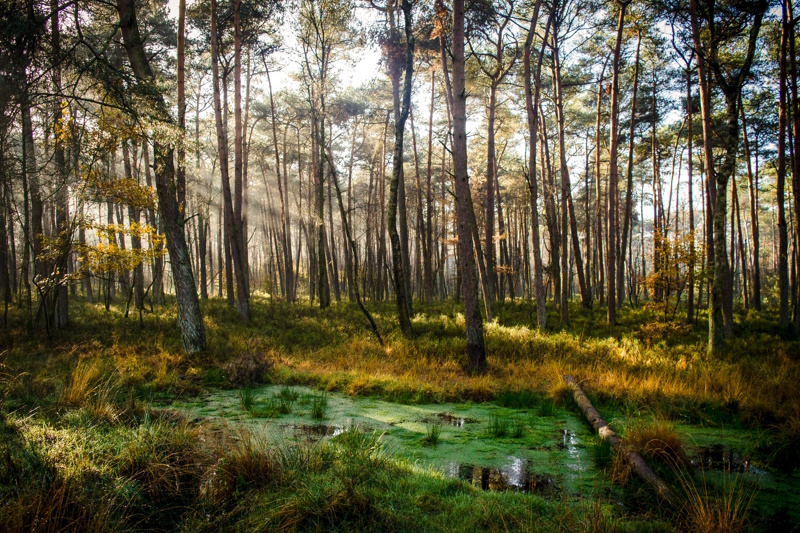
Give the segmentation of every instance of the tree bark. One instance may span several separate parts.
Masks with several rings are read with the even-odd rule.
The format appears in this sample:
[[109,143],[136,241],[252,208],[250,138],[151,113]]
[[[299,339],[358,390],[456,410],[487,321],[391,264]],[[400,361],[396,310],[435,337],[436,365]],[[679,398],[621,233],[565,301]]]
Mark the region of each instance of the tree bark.
[[[72,236],[72,229],[69,223],[69,209],[67,187],[68,172],[67,168],[63,138],[57,133],[54,138],[56,175],[56,227],[59,241],[58,252],[53,271],[53,287],[51,316],[54,329],[58,330],[66,327],[69,321],[68,306],[68,290],[64,280],[71,250]],[[58,0],[51,0],[51,36],[53,68],[52,74],[53,88],[57,96],[61,94],[61,56]],[[53,105],[54,117],[54,129],[57,131],[68,126],[62,123],[63,116],[60,95],[55,100]]]
[[[561,191],[562,215],[562,271],[563,275],[562,288],[562,302],[566,302],[570,299],[568,292],[571,278],[570,269],[567,264],[568,234],[568,225],[571,236],[573,254],[577,273],[582,307],[586,309],[590,308],[590,299],[587,293],[587,287],[584,272],[577,226],[577,222],[572,198],[569,171],[567,164],[565,124],[562,83],[561,75],[560,50],[558,43],[557,29],[553,30],[553,79],[558,132]],[[565,303],[562,307],[562,321],[568,324],[568,305]]]
[[753,255],[752,276],[752,304],[755,310],[761,311],[762,305],[761,287],[760,260],[760,230],[757,212],[758,207],[757,202],[757,194],[752,167],[750,151],[744,110],[740,97],[740,109],[742,124],[742,132],[744,155],[747,170],[750,210]]
[[[755,6],[754,21],[749,33],[745,58],[739,70],[729,78],[724,75],[717,61],[717,36],[712,34],[709,39],[710,51],[702,47],[698,14],[697,0],[690,0],[690,17],[693,41],[698,54],[698,72],[701,82],[701,107],[703,119],[706,170],[717,191],[712,190],[713,212],[713,282],[710,296],[709,319],[709,353],[715,353],[722,349],[725,337],[732,335],[732,312],[726,318],[722,310],[725,305],[725,285],[728,275],[728,262],[725,238],[727,203],[726,191],[729,179],[733,172],[738,151],[739,117],[738,105],[741,88],[750,71],[756,48],[757,39],[767,2],[760,2]],[[721,134],[726,154],[718,170],[714,170],[711,148],[711,108],[705,69],[707,58],[724,95],[726,106],[726,123]]]
[[[234,198],[232,237],[232,250],[236,283],[236,303],[243,322],[247,323],[249,319],[249,299],[247,249],[247,239],[244,233],[245,227],[243,221],[246,216],[243,212],[243,182],[244,144],[242,122],[242,93],[241,52],[242,46],[241,23],[241,0],[234,0],[234,127],[235,131],[234,142]],[[215,33],[214,38],[218,37]]]
[[690,244],[688,270],[688,291],[686,324],[693,324],[694,310],[695,266],[696,266],[695,229],[693,197],[693,109],[691,87],[691,75],[690,60],[687,64],[686,74],[687,80],[686,84],[687,88],[687,128],[688,162],[688,196],[689,208]]
[[[284,263],[286,286],[286,291],[285,295],[287,303],[294,303],[294,288],[292,255],[290,237],[291,239],[291,229],[287,215],[288,190],[284,191],[284,186],[288,186],[288,181],[283,185],[281,181],[281,165],[280,156],[278,148],[276,117],[269,69],[265,65],[265,70],[268,84],[270,103],[271,122],[273,138],[273,146],[275,154],[276,176],[281,203],[281,220],[282,246],[284,257]],[[284,163],[284,178],[287,178],[285,174],[285,160]],[[286,141],[284,134],[284,147]]]
[[783,10],[779,58],[779,97],[778,120],[778,163],[776,185],[779,242],[778,249],[778,282],[779,304],[779,326],[784,329],[788,327],[790,321],[789,312],[788,241],[788,237],[785,207],[786,150],[787,108],[787,69],[788,31],[786,5],[784,1]]
[[620,8],[617,29],[617,33],[612,64],[612,92],[611,97],[609,173],[607,216],[608,237],[607,242],[608,251],[607,256],[608,288],[607,297],[607,322],[611,325],[616,325],[616,293],[617,221],[618,177],[617,151],[618,147],[619,66],[621,44],[623,37],[624,20],[625,12],[629,4],[629,2],[616,2]]
[[453,155],[459,258],[463,289],[468,361],[470,371],[482,371],[486,364],[486,356],[484,342],[483,325],[478,304],[478,288],[469,216],[470,192],[467,165],[466,107],[464,40],[464,29],[465,17],[464,0],[453,0],[453,90],[451,105],[453,117]]
[[632,209],[633,176],[634,148],[634,136],[636,112],[640,52],[641,42],[641,30],[637,30],[637,43],[634,66],[634,76],[632,92],[631,113],[628,140],[628,160],[626,172],[627,176],[627,180],[623,226],[621,237],[622,241],[617,268],[617,305],[620,306],[624,300],[625,268],[624,256],[628,245],[628,241],[631,223]]
[[[398,60],[390,61],[391,74],[393,87],[395,140],[393,154],[393,164],[390,185],[388,211],[388,226],[392,251],[393,281],[400,327],[404,335],[409,336],[414,335],[410,319],[409,300],[407,277],[409,273],[405,258],[407,254],[407,233],[406,237],[406,251],[403,250],[402,240],[397,227],[398,207],[401,211],[401,231],[405,221],[402,215],[404,205],[398,205],[403,199],[402,183],[403,179],[403,141],[405,124],[409,113],[412,84],[414,43],[410,0],[403,0],[402,5],[406,40],[405,47],[405,61],[401,65]],[[404,71],[402,103],[401,104],[399,90],[399,80],[401,67]],[[399,35],[394,35],[395,42],[399,46]]]
[[607,441],[628,463],[636,474],[653,487],[659,495],[667,500],[671,500],[671,491],[664,481],[659,478],[647,464],[640,454],[634,451],[625,449],[621,440],[600,415],[586,396],[578,383],[570,376],[564,375],[563,380],[572,390],[575,401],[589,423],[602,439]]
[[[202,351],[206,345],[205,331],[200,310],[183,229],[183,220],[180,214],[176,196],[176,185],[174,180],[173,147],[154,140],[154,156],[156,187],[168,248],[171,258],[173,277],[178,308],[178,316],[185,352],[190,353]],[[130,0],[117,0],[117,7],[125,48],[132,68],[139,83],[154,84],[155,77],[150,67],[137,24],[134,3]],[[162,95],[156,91],[150,91],[153,107],[163,121],[171,122],[168,109]]]
[[[792,167],[792,179],[794,222],[794,247],[800,251],[800,94],[798,94],[798,75],[795,28],[796,22],[794,18],[792,0],[785,0],[788,17],[787,25],[789,30],[789,46],[788,55],[790,63],[791,103],[793,130],[793,153],[794,163]],[[795,333],[800,332],[800,290],[798,290],[793,303],[794,307],[794,325]]]
[[[236,299],[237,309],[244,324],[249,320],[249,293],[247,289],[244,274],[243,253],[242,248],[244,241],[241,235],[241,227],[235,215],[233,203],[231,196],[228,168],[228,150],[227,137],[223,128],[222,109],[220,98],[219,53],[217,21],[217,0],[212,0],[211,11],[212,70],[214,99],[214,107],[218,150],[219,156],[226,229],[230,238],[228,242],[236,280]],[[238,171],[241,172],[241,147],[240,110],[236,113],[236,147],[238,166]],[[240,107],[240,91],[238,91],[237,108]],[[236,83],[239,87],[240,81],[235,72]]]
[[181,215],[185,217],[186,203],[186,184],[185,177],[186,173],[185,150],[186,109],[185,84],[185,32],[186,0],[179,0],[178,15],[177,48],[177,100],[178,122],[180,137],[177,148],[177,171],[176,175],[178,204]]

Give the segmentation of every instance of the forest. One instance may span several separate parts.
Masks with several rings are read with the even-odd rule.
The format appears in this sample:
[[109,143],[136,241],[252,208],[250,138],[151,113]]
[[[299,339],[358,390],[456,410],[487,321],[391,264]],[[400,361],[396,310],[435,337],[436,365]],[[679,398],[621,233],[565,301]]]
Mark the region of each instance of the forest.
[[0,530],[12,532],[285,531],[789,532],[800,527],[800,110],[797,23],[789,0],[0,0]]

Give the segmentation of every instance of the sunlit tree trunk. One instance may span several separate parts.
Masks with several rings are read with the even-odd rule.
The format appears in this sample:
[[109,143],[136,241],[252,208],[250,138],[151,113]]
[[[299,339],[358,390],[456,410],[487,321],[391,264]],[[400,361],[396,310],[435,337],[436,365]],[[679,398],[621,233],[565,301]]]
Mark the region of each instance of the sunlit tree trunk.
[[616,305],[617,211],[618,187],[618,165],[617,160],[618,138],[619,74],[619,68],[620,52],[623,34],[625,12],[629,2],[618,2],[619,10],[616,40],[612,62],[612,88],[611,97],[609,173],[607,216],[608,237],[607,242],[608,251],[607,256],[608,287],[607,298],[607,322],[611,325],[616,324]]
[[482,321],[478,303],[478,288],[469,217],[470,190],[467,168],[466,105],[464,41],[464,0],[453,0],[453,86],[451,107],[453,116],[453,157],[459,256],[463,285],[464,309],[469,367],[471,371],[480,371],[486,366],[486,359]]
[[625,251],[628,246],[628,240],[631,226],[633,182],[633,168],[634,136],[638,82],[640,52],[641,44],[641,30],[637,30],[637,44],[634,65],[634,75],[632,93],[630,124],[628,138],[628,160],[626,172],[627,176],[627,182],[625,200],[625,208],[623,220],[623,227],[621,235],[622,242],[619,255],[617,269],[617,306],[620,307],[624,300],[625,270],[625,260],[624,262]]
[[[183,220],[180,214],[176,196],[176,185],[174,180],[173,147],[154,140],[154,155],[156,188],[170,257],[178,307],[178,317],[185,351],[190,354],[205,349],[205,333],[183,229]],[[124,43],[129,61],[139,83],[154,84],[155,78],[151,69],[137,25],[134,5],[131,0],[117,0],[117,6]],[[153,106],[163,120],[169,121],[169,112],[162,96],[154,88],[149,92]]]
[[[244,276],[243,253],[242,248],[244,241],[240,233],[241,227],[235,215],[233,203],[231,195],[228,171],[228,150],[227,137],[223,127],[222,106],[220,98],[219,56],[217,19],[217,0],[212,0],[211,10],[212,71],[214,94],[214,108],[222,187],[222,192],[225,215],[225,224],[229,239],[227,239],[236,279],[236,300],[238,311],[243,322],[247,322],[249,318],[248,300],[249,296]],[[241,147],[240,113],[236,113],[236,143],[237,153]],[[236,107],[240,107],[240,95],[237,90]],[[238,76],[239,72],[234,73],[235,81],[238,87],[240,83]],[[238,166],[240,172],[242,167]]]
[[778,244],[778,283],[779,305],[779,327],[784,328],[788,327],[790,321],[789,310],[788,242],[788,236],[785,209],[785,198],[787,111],[787,72],[788,30],[786,5],[784,1],[783,11],[779,58],[779,97],[778,120],[778,161],[776,183],[779,246]]

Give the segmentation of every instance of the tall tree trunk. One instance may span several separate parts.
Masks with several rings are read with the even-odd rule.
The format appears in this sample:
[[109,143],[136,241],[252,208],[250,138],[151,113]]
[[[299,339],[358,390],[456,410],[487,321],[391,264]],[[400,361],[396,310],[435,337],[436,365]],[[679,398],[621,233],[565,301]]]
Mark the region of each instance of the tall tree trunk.
[[[271,123],[273,138],[273,146],[275,154],[276,176],[279,194],[281,198],[281,221],[282,247],[285,260],[284,261],[286,288],[286,292],[285,296],[288,303],[294,302],[294,287],[292,257],[290,237],[291,229],[287,215],[288,190],[284,192],[284,185],[288,186],[288,180],[286,184],[282,184],[281,179],[281,164],[278,146],[277,133],[277,128],[272,88],[269,70],[265,65],[265,70],[268,82],[270,102]],[[284,160],[284,176],[286,179],[285,164]],[[286,141],[286,137],[284,134],[284,148]]]
[[35,153],[29,96],[27,87],[24,88],[22,96],[21,109],[23,161],[23,172],[27,190],[23,191],[26,196],[25,202],[30,201],[30,208],[26,209],[27,227],[24,231],[25,237],[25,250],[23,279],[26,289],[28,317],[29,324],[33,320],[32,311],[32,298],[28,267],[31,250],[34,267],[34,274],[42,279],[48,275],[45,263],[41,258],[42,248],[42,227],[43,205],[40,192],[40,184],[38,166]]
[[[173,161],[174,152],[171,146],[154,142],[154,155],[156,188],[170,257],[178,307],[178,317],[185,351],[190,354],[205,349],[205,332],[196,291],[183,230],[183,220],[180,214],[176,196]],[[137,25],[134,3],[130,0],[117,0],[117,6],[124,43],[131,66],[139,83],[154,84],[155,78],[151,69]],[[154,86],[150,91],[153,107],[164,121],[170,122],[168,109],[163,99]]]
[[480,371],[486,366],[486,360],[482,320],[478,304],[478,289],[469,216],[470,194],[467,167],[466,108],[464,38],[464,24],[465,20],[464,0],[453,0],[453,86],[451,106],[453,118],[453,155],[459,258],[463,289],[468,362],[470,371]]
[[185,177],[186,173],[185,150],[186,109],[185,82],[185,34],[186,0],[179,0],[178,15],[177,48],[177,104],[179,133],[181,137],[177,147],[177,170],[176,175],[178,204],[181,215],[185,217],[186,209],[186,182]]
[[686,324],[693,324],[694,310],[695,266],[696,266],[695,229],[693,197],[693,114],[691,86],[691,60],[688,61],[686,70],[687,106],[687,131],[688,165],[688,190],[690,237],[690,243],[688,269],[688,291]]
[[752,167],[750,151],[744,109],[740,97],[740,109],[742,124],[742,132],[744,152],[744,156],[747,170],[750,210],[751,228],[753,252],[752,279],[752,303],[755,310],[760,311],[762,306],[761,287],[760,260],[760,227],[757,214],[757,194]]
[[[495,116],[497,85],[492,79],[489,98],[488,111],[486,186],[485,209],[485,229],[484,258],[488,290],[488,299],[493,302],[497,300],[497,278],[495,270],[495,256],[494,229],[495,223],[494,192],[495,170]],[[498,46],[502,42],[498,39]]]
[[[355,296],[358,287],[353,285],[358,283],[358,277],[354,275],[354,271],[357,267],[357,259],[355,251],[351,251],[350,240],[347,235],[352,218],[350,214],[352,206],[352,182],[356,136],[358,128],[357,121],[353,126],[353,132],[351,140],[348,169],[347,198],[347,202],[346,219],[343,223],[343,231],[345,240],[345,272],[348,282],[348,298],[351,302],[356,300]],[[345,222],[348,227],[344,227]]]
[[11,286],[10,282],[9,269],[14,270],[17,265],[9,264],[7,224],[6,216],[8,201],[8,193],[7,189],[8,177],[6,174],[6,162],[5,143],[0,142],[0,176],[0,200],[2,200],[0,207],[0,300],[3,306],[3,316],[2,323],[5,328],[8,324],[8,306],[11,301]]
[[742,285],[742,292],[746,309],[749,309],[750,305],[748,286],[748,278],[747,261],[742,228],[740,208],[738,192],[735,181],[734,176],[732,176],[732,187],[738,237],[739,254],[741,267]]
[[[228,148],[226,132],[223,127],[222,108],[220,97],[219,54],[217,22],[217,5],[216,0],[212,0],[211,11],[212,69],[216,129],[225,216],[225,224],[229,239],[227,239],[236,279],[236,300],[238,311],[243,322],[247,323],[249,316],[248,300],[249,296],[244,276],[243,252],[242,248],[244,241],[240,233],[241,227],[237,221],[231,196],[228,168]],[[240,155],[241,144],[240,113],[236,113],[236,151],[238,155],[236,168],[241,172],[241,164]],[[235,74],[235,82],[238,88],[237,109],[240,105],[240,78]]]
[[779,304],[779,326],[786,329],[790,323],[789,306],[788,246],[788,238],[785,208],[786,147],[787,123],[787,69],[788,31],[786,3],[782,2],[783,11],[779,58],[779,97],[778,120],[778,163],[776,183],[779,246],[778,247],[778,282]]
[[[562,213],[562,247],[564,251],[562,259],[562,269],[564,277],[562,284],[562,302],[568,302],[568,294],[564,292],[569,288],[571,276],[570,269],[566,267],[568,225],[571,236],[572,248],[578,279],[582,307],[588,309],[590,304],[584,272],[574,206],[571,194],[571,187],[567,162],[565,124],[561,73],[560,52],[557,37],[557,32],[554,28],[553,35],[553,78],[558,131]],[[562,307],[562,320],[568,323],[568,307],[565,303]]]
[[[798,74],[795,27],[796,23],[791,0],[785,0],[788,17],[787,25],[789,30],[789,46],[788,55],[790,63],[791,105],[793,128],[793,152],[792,179],[794,222],[794,247],[800,251],[800,97],[798,85]],[[798,290],[793,303],[794,307],[794,328],[796,333],[800,331],[800,290]]]
[[423,214],[423,201],[422,196],[423,192],[420,174],[419,163],[414,122],[413,106],[409,113],[409,117],[411,129],[416,191],[417,202],[416,215],[416,222],[415,226],[417,230],[415,264],[418,296],[421,300],[424,292],[425,276],[423,265],[423,256],[429,256],[430,254],[425,237],[426,232]]
[[[54,157],[57,177],[55,199],[57,238],[59,242],[58,255],[55,262],[52,300],[53,304],[51,312],[54,329],[62,329],[69,323],[68,308],[68,290],[64,280],[71,251],[72,236],[69,224],[69,209],[67,187],[68,172],[63,138],[56,134],[54,139],[55,149]],[[54,94],[61,95],[61,56],[58,0],[50,0],[51,14],[51,51],[53,63],[52,77]],[[54,128],[57,131],[67,126],[62,123],[62,101],[58,95],[53,103],[54,121]]]
[[351,278],[348,283],[348,287],[352,287],[356,300],[357,304],[369,322],[372,329],[380,344],[383,345],[383,341],[378,330],[375,322],[368,310],[364,306],[359,292],[357,280],[358,276],[358,267],[357,248],[354,239],[352,238],[347,215],[344,206],[336,172],[330,151],[329,149],[326,154],[331,171],[331,176],[336,192],[343,230],[349,247],[350,247],[353,259],[353,270],[349,272]]
[[607,297],[607,322],[611,325],[616,325],[616,292],[617,220],[618,180],[618,169],[617,156],[618,142],[619,68],[620,52],[623,36],[624,20],[625,12],[630,2],[618,2],[619,14],[616,39],[612,64],[612,90],[611,97],[609,175],[607,215],[608,236],[607,243],[608,250],[607,255],[608,288]]
[[626,172],[627,176],[627,180],[623,226],[621,237],[622,241],[617,267],[617,306],[620,307],[624,299],[625,262],[624,258],[628,243],[631,222],[632,209],[634,138],[639,67],[641,40],[641,29],[637,30],[637,43],[634,66],[634,76],[632,94],[630,123],[628,139],[628,160]]
[[243,180],[244,148],[242,110],[242,91],[241,52],[242,46],[241,23],[241,0],[234,0],[234,127],[235,131],[234,148],[234,198],[232,240],[238,241],[232,245],[232,252],[234,256],[234,269],[236,280],[236,298],[237,308],[245,324],[249,319],[249,299],[247,249],[247,239],[243,222],[246,215],[243,212]]
[[[388,226],[392,250],[393,278],[400,328],[405,336],[414,335],[410,320],[408,300],[412,297],[408,292],[407,276],[409,275],[405,259],[407,252],[407,233],[406,237],[406,251],[403,250],[403,243],[397,227],[398,207],[401,212],[401,231],[405,221],[402,215],[404,204],[402,187],[403,175],[403,142],[405,123],[409,113],[412,84],[414,43],[411,12],[411,4],[409,0],[403,0],[402,5],[406,40],[404,70],[402,104],[399,92],[399,81],[401,64],[390,61],[393,88],[395,141],[393,155],[393,163],[388,206]],[[395,37],[399,45],[399,35]]]
[[604,196],[602,192],[601,177],[601,121],[603,86],[603,80],[606,67],[610,56],[607,56],[603,66],[598,84],[596,111],[595,142],[595,165],[596,199],[597,204],[596,211],[596,226],[595,235],[597,260],[596,261],[598,278],[596,287],[600,306],[604,306],[605,296],[605,266],[603,254],[603,209],[602,200]]
[[208,291],[207,287],[208,281],[208,273],[209,268],[213,274],[213,262],[210,266],[208,261],[212,256],[208,254],[211,248],[209,245],[210,232],[209,223],[208,206],[206,205],[201,207],[198,215],[199,235],[199,239],[198,243],[199,247],[200,263],[200,297],[203,301],[208,299]]
[[[709,89],[705,69],[705,59],[702,53],[698,53],[698,72],[701,82],[701,107],[703,119],[706,171],[710,178],[709,183],[715,183],[713,219],[713,240],[714,244],[713,279],[709,311],[709,353],[716,353],[722,349],[725,336],[732,335],[732,313],[727,318],[723,312],[725,297],[725,285],[728,275],[728,262],[725,238],[727,203],[726,191],[729,179],[733,172],[738,151],[739,119],[738,102],[742,85],[749,74],[756,48],[757,39],[767,2],[760,2],[755,11],[754,21],[749,33],[745,57],[741,66],[732,79],[727,79],[717,67],[715,71],[717,81],[725,97],[726,109],[726,122],[723,130],[717,133],[722,137],[725,150],[725,154],[719,169],[715,171],[711,151],[711,114]],[[697,0],[690,0],[690,17],[695,48],[709,53],[708,57],[715,61],[717,56],[717,46],[716,35],[710,35],[710,52],[702,46],[698,16]]]
[[435,70],[431,68],[431,97],[429,114],[428,129],[427,167],[426,180],[426,193],[425,232],[424,239],[425,245],[423,248],[426,252],[423,256],[425,288],[424,292],[427,305],[432,305],[433,301],[434,286],[433,261],[433,226],[432,228],[434,204],[432,189],[432,165],[433,121],[434,102],[435,92]]
[[[327,243],[329,272],[329,276],[333,290],[335,300],[339,302],[341,299],[339,280],[337,251],[333,221],[333,207],[331,190],[332,190],[331,184],[329,178],[327,187],[329,223],[329,231],[330,237]],[[334,164],[330,161],[329,165]]]
[[330,286],[327,273],[327,260],[326,255],[324,213],[325,200],[324,191],[324,167],[322,155],[326,147],[324,115],[321,111],[320,116],[316,117],[314,121],[316,144],[314,151],[316,157],[315,174],[315,186],[317,238],[316,248],[317,272],[317,288],[319,295],[320,309],[326,309],[330,304]]
[[[134,268],[134,279],[132,280],[134,293],[134,301],[135,309],[140,310],[144,308],[144,296],[143,279],[144,271],[143,262],[140,260]],[[134,179],[133,168],[130,161],[130,151],[128,141],[123,141],[123,155],[126,179],[138,182],[138,172]],[[129,205],[128,210],[129,224],[132,229],[139,225],[140,211],[138,207],[133,205]],[[134,254],[138,254],[141,249],[141,236],[135,231],[131,231],[131,248]],[[138,151],[134,143],[134,154]]]

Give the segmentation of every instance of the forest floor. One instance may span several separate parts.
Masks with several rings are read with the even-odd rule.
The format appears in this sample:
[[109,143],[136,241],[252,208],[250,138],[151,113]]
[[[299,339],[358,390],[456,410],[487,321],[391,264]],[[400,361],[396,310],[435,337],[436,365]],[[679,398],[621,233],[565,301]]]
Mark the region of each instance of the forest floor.
[[[0,531],[120,530],[213,531],[333,530],[346,531],[789,531],[800,523],[800,342],[781,333],[775,312],[737,311],[734,337],[720,356],[706,355],[707,324],[701,312],[695,325],[665,319],[663,309],[624,307],[615,328],[605,326],[605,312],[571,307],[571,325],[562,326],[553,308],[547,332],[534,329],[535,307],[526,301],[496,305],[496,321],[486,326],[487,370],[478,376],[467,373],[462,318],[455,302],[415,306],[414,340],[400,336],[392,302],[368,303],[386,343],[380,347],[355,304],[341,303],[324,312],[306,302],[292,305],[259,296],[252,298],[250,325],[244,326],[222,299],[202,302],[209,348],[201,355],[185,356],[176,327],[174,304],[124,318],[123,301],[108,310],[77,298],[70,301],[71,326],[49,338],[42,327],[26,330],[21,310],[11,308],[9,326],[0,332]],[[562,380],[562,374],[575,375],[599,411],[632,449],[638,449],[679,496],[663,503],[634,477],[609,447],[593,437]],[[243,385],[248,374],[264,384]]]

